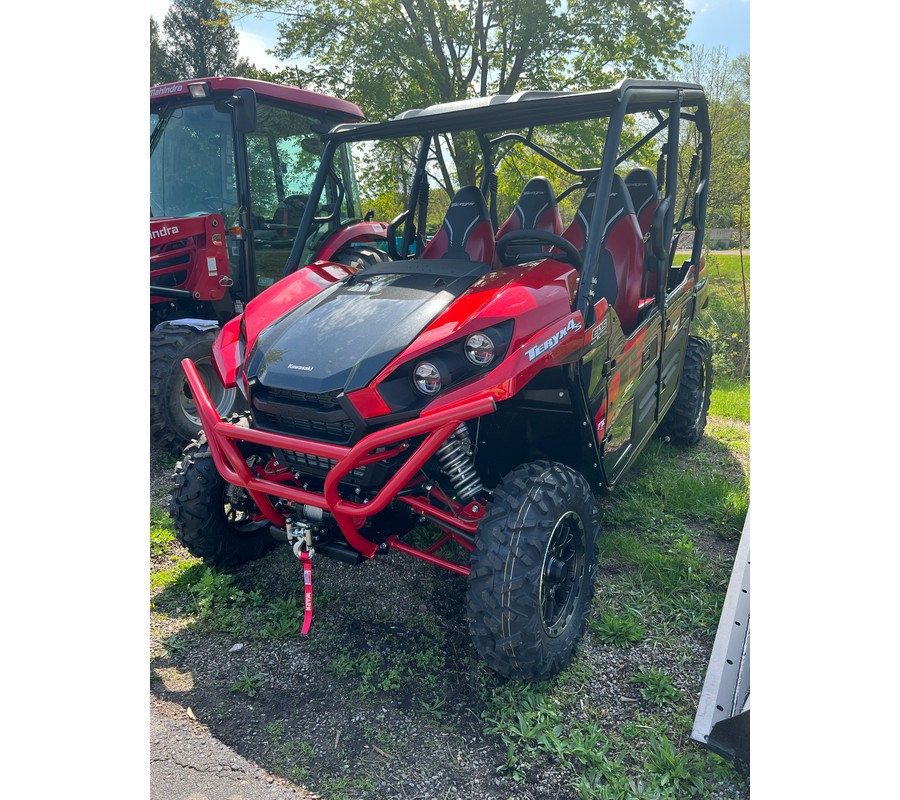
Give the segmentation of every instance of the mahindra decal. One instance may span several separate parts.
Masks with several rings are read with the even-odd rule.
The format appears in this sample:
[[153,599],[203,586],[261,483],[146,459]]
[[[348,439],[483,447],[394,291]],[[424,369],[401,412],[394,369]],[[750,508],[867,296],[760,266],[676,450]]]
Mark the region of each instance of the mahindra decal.
[[180,94],[186,90],[186,84],[182,83],[176,85],[166,86],[150,89],[150,99],[167,95],[176,94]]
[[150,239],[161,238],[170,235],[179,233],[179,229],[176,225],[170,226],[164,225],[164,226],[155,230],[151,229],[150,234]]

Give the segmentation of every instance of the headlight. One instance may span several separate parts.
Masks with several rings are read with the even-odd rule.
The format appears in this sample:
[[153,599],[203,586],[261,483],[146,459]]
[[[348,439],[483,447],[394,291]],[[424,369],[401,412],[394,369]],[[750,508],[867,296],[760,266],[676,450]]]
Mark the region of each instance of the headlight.
[[483,367],[488,365],[493,361],[495,353],[495,348],[494,343],[490,337],[483,333],[479,332],[471,335],[466,339],[465,346],[465,354],[467,359],[474,365]]
[[392,412],[410,412],[424,407],[436,396],[493,370],[502,362],[510,346],[514,325],[513,319],[509,319],[486,327],[481,330],[462,336],[402,364],[389,376],[377,386],[377,392]]
[[442,385],[442,381],[440,372],[435,365],[429,362],[421,362],[415,368],[413,372],[413,383],[418,391],[427,396],[432,396],[438,393],[441,389]]

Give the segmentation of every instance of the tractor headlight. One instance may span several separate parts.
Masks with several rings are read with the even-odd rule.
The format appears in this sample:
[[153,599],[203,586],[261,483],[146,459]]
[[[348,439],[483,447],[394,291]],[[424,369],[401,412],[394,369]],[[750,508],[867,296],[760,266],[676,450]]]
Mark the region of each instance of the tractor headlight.
[[464,349],[466,358],[473,364],[480,367],[488,366],[494,360],[495,350],[495,345],[491,338],[486,334],[482,332],[478,332],[469,336],[466,340]]
[[429,396],[435,395],[442,389],[442,382],[441,373],[435,365],[427,361],[423,361],[416,366],[413,371],[413,382],[416,389],[424,395]]

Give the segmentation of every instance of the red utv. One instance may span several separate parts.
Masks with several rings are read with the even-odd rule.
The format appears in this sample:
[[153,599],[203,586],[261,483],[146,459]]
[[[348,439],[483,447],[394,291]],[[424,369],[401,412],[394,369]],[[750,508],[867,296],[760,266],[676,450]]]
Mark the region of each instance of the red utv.
[[[264,554],[279,538],[291,544],[309,576],[312,553],[357,563],[395,549],[468,577],[468,613],[474,645],[489,666],[502,675],[543,681],[565,668],[583,631],[596,571],[599,526],[593,492],[614,485],[657,429],[674,441],[695,443],[704,431],[711,384],[709,345],[690,331],[706,295],[702,248],[710,156],[707,104],[700,85],[628,80],[611,89],[585,92],[533,92],[468,100],[406,112],[380,124],[343,124],[330,131],[284,279],[248,304],[243,314],[225,325],[214,344],[213,361],[224,385],[241,391],[250,413],[221,421],[189,360],[183,363],[205,434],[187,448],[176,472],[171,510],[181,542],[212,564],[233,565]],[[315,211],[346,146],[393,140],[417,143],[407,207],[387,235],[393,259],[360,269],[323,260],[300,266],[316,229]],[[426,242],[428,166],[451,136],[477,141],[482,157],[480,184],[458,189],[436,234]],[[514,151],[529,154],[519,165],[545,158],[548,174],[569,176],[565,189],[538,174],[526,182],[508,220],[497,220],[499,173]],[[687,223],[696,230],[690,258],[673,264],[678,235]],[[406,535],[425,524],[436,533],[430,546],[412,544]],[[577,165],[553,152],[573,141]],[[466,564],[443,549],[454,542],[470,555]],[[568,226],[559,211],[568,202]]]

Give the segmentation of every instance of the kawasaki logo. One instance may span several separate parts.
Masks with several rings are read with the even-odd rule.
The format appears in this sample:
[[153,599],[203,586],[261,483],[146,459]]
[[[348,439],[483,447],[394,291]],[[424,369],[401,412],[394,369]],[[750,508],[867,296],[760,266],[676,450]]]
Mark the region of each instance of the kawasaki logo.
[[569,321],[565,327],[561,329],[550,338],[546,340],[542,343],[526,351],[530,362],[537,357],[543,353],[553,349],[572,331],[577,331],[582,329],[581,323],[577,322],[574,319]]
[[292,363],[288,363],[288,369],[292,369],[304,371],[313,371],[314,367],[307,365],[296,365]]
[[150,231],[150,239],[163,238],[161,237],[179,233],[179,228],[176,226],[164,226],[163,227]]

